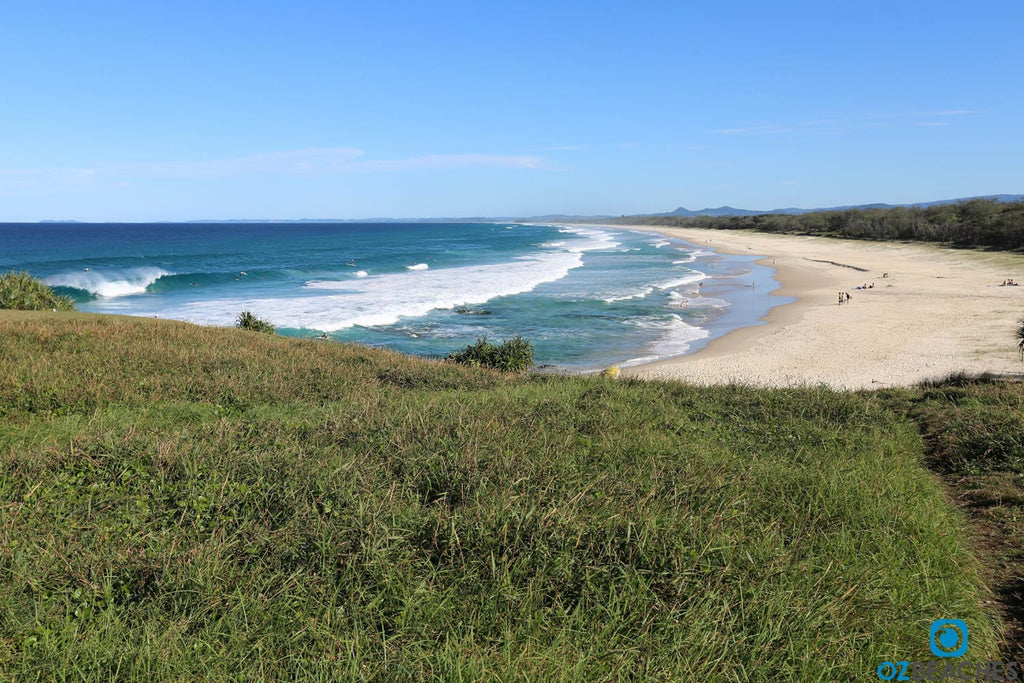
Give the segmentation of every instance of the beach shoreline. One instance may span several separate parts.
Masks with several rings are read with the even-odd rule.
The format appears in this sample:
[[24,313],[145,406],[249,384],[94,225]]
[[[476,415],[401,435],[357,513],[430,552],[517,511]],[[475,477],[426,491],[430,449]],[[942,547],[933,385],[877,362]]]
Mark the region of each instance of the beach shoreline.
[[[772,307],[757,325],[740,328],[714,339],[690,354],[623,368],[623,377],[676,380],[699,384],[735,383],[756,386],[826,385],[836,389],[861,389],[911,385],[957,373],[1017,374],[1024,369],[1017,352],[1014,333],[1024,313],[1024,287],[999,286],[1005,279],[1024,280],[1024,256],[1014,253],[963,251],[934,245],[862,241],[795,235],[777,235],[751,232],[645,226],[613,226],[626,229],[654,232],[723,254],[757,255],[756,262],[773,268],[780,287],[768,296],[792,297],[796,300]],[[850,302],[839,304],[840,291],[850,295]]]

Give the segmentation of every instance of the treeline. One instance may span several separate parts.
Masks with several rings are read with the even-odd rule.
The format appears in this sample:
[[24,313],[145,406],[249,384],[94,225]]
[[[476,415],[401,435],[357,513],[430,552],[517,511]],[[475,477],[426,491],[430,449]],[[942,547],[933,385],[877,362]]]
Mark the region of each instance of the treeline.
[[641,224],[677,227],[720,229],[747,229],[770,233],[799,234],[888,241],[896,240],[945,243],[961,247],[982,247],[1003,250],[1024,250],[1024,201],[1002,202],[985,199],[973,199],[956,203],[924,207],[901,207],[886,209],[856,209],[816,212],[797,215],[781,214],[766,214],[750,216],[694,217],[672,216],[624,216],[614,221],[620,224]]

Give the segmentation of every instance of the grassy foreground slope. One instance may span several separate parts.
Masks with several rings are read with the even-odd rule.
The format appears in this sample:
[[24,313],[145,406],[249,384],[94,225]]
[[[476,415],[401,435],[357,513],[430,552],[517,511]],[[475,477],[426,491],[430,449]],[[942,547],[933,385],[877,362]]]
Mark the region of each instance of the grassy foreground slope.
[[928,623],[937,618],[961,618],[970,624],[971,661],[997,660],[997,621],[982,607],[987,597],[959,515],[923,466],[922,442],[913,424],[875,396],[814,390],[763,391],[545,376],[516,377],[423,361],[372,349],[150,320],[76,314],[0,312],[0,676],[18,679],[340,679],[477,678],[582,680],[604,678],[866,680],[883,660],[928,660]]

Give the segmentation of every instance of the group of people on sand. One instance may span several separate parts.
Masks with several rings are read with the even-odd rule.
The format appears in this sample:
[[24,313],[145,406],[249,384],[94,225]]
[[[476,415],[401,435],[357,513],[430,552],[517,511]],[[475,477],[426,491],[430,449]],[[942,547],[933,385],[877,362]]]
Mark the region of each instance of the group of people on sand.
[[[839,291],[838,300],[839,305],[850,302],[851,296],[847,291]],[[871,284],[866,283],[856,286],[855,289],[862,290],[873,289],[875,286],[875,282],[869,283]],[[887,277],[888,273],[882,276]]]
[[1007,279],[1002,282],[1000,286],[1017,286],[1018,284],[1012,279]]

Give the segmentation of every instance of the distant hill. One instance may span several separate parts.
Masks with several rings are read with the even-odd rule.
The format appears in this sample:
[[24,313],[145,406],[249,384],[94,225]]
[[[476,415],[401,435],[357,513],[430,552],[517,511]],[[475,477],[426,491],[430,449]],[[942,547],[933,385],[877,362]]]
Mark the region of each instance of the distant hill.
[[967,248],[980,248],[1024,252],[1024,202],[1019,195],[992,195],[985,197],[903,205],[872,204],[811,210],[781,209],[769,212],[744,211],[740,213],[728,206],[695,213],[682,208],[670,214],[655,214],[619,217],[608,222],[623,225],[637,224],[654,226],[734,230],[753,230],[766,233],[812,235],[850,239],[939,243]]
[[[619,216],[596,215],[547,214],[538,216],[498,216],[398,218],[390,217],[355,218],[248,219],[204,219],[181,221],[141,221],[157,223],[195,223],[210,224],[233,223],[475,223],[524,221],[541,223],[560,222],[594,222],[619,218]],[[974,197],[941,200],[923,203],[894,205],[882,203],[807,209],[801,208],[781,208],[769,210],[751,210],[724,206],[699,210],[690,210],[683,207],[664,213],[638,214],[642,217],[664,217],[668,216],[689,217],[708,216],[712,217],[751,216],[770,214],[798,215],[823,211],[837,211],[853,209],[887,209],[901,207],[924,208],[937,205],[952,204],[973,199],[985,199],[1001,202],[1012,202],[1024,199],[1024,195],[999,194]],[[38,223],[79,223],[74,220],[43,220]]]
[[684,207],[680,207],[671,212],[658,214],[648,214],[656,216],[682,216],[686,217],[703,216],[719,217],[724,216],[747,216],[771,214],[786,214],[795,215],[825,211],[836,211],[856,209],[888,209],[900,207],[908,207],[925,208],[931,206],[956,203],[973,199],[987,199],[1000,202],[1012,202],[1024,199],[1024,195],[999,194],[955,199],[949,199],[923,203],[905,204],[894,204],[879,203],[808,209],[796,208],[785,208],[762,211],[735,208],[727,206],[697,210],[689,210]]

